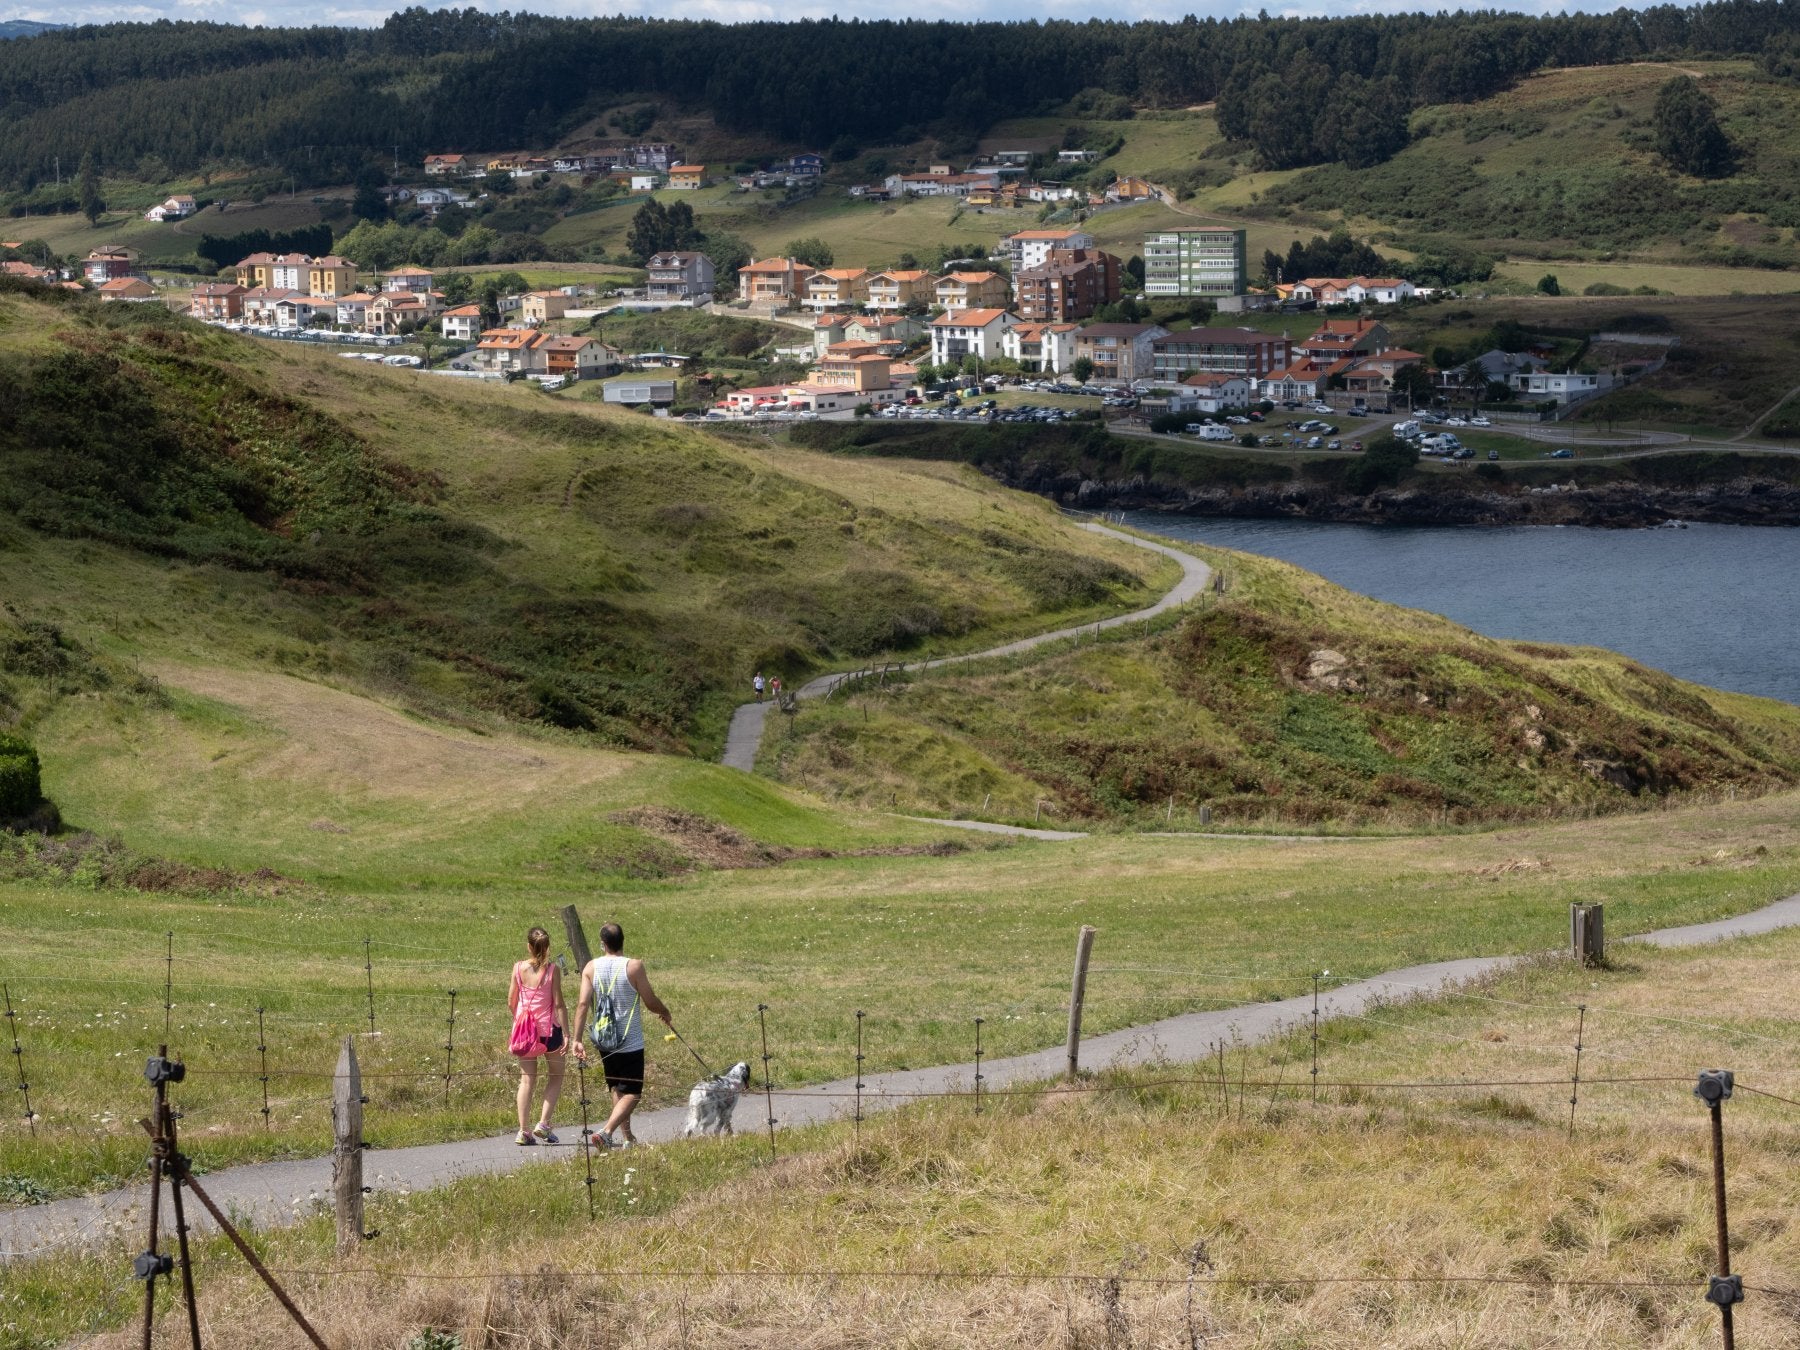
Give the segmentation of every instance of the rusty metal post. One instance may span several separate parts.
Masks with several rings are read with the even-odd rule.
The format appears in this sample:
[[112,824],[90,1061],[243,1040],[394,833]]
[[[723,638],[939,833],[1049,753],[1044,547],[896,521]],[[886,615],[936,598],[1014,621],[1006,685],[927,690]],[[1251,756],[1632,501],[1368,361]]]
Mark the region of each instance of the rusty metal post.
[[22,1048],[17,1029],[17,1015],[11,1003],[9,986],[0,984],[0,992],[4,997],[4,1015],[8,1023],[12,1041],[11,1051],[13,1055],[17,1080],[15,1087],[23,1094],[24,1114],[31,1137],[35,1137],[35,1114],[30,1103],[29,1086],[23,1067]]
[[854,1116],[856,1141],[860,1144],[860,1128],[862,1121],[862,1096],[864,1085],[862,1075],[865,1056],[863,1049],[863,1023],[865,1015],[863,1010],[858,1009],[855,1013],[856,1041],[855,1066],[855,1109]]
[[772,1161],[776,1158],[775,1129],[776,1121],[773,1113],[772,1098],[772,1084],[769,1074],[769,1066],[771,1058],[768,1046],[766,1015],[769,1006],[760,1002],[757,1006],[762,1049],[761,1055],[765,1080],[765,1100],[767,1116],[767,1123]]
[[982,1112],[982,1086],[985,1077],[981,1071],[982,1053],[981,1029],[985,1019],[977,1016],[974,1020],[975,1036],[974,1081],[975,1113],[979,1116]]
[[1568,1131],[1568,1137],[1572,1140],[1574,1132],[1579,1090],[1581,1057],[1583,1049],[1585,1024],[1585,1004],[1578,1006],[1578,1027],[1576,1040],[1574,1046],[1574,1064],[1571,1077],[1570,1113]]
[[1694,1094],[1707,1105],[1710,1115],[1712,1164],[1718,1272],[1709,1278],[1706,1298],[1720,1308],[1723,1350],[1734,1350],[1733,1307],[1745,1297],[1741,1277],[1731,1274],[1721,1105],[1732,1096],[1734,1076],[1730,1070],[1705,1070],[1698,1075]]
[[265,1010],[263,1006],[257,1006],[258,1024],[259,1082],[261,1086],[262,1104],[260,1110],[266,1130],[272,1128],[272,1117],[268,1091],[269,1077],[267,1061]]

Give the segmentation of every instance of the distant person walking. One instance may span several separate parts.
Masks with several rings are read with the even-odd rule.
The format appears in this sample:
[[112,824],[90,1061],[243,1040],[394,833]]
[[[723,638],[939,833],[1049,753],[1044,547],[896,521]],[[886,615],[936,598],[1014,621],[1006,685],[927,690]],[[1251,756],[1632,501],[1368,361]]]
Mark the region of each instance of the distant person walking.
[[779,704],[781,692],[781,681],[778,675],[771,677],[770,683],[771,695],[775,702]]
[[759,670],[754,676],[752,681],[758,703],[762,702],[764,698],[765,684],[764,678]]
[[[532,927],[527,936],[528,959],[516,963],[512,972],[508,1002],[515,1020],[508,1050],[519,1060],[521,1074],[517,1100],[518,1145],[558,1142],[550,1124],[561,1090],[566,1061],[567,1008],[560,980],[561,969],[548,959],[549,935],[542,927]],[[541,1060],[548,1065],[548,1078],[538,1122],[534,1127],[529,1119]]]
[[[603,952],[583,970],[575,1025],[585,1029],[584,1039],[595,1047],[613,1102],[612,1113],[589,1141],[603,1149],[633,1147],[636,1142],[629,1123],[643,1092],[646,1059],[641,1014],[643,1008],[670,1025],[673,1016],[652,989],[643,961],[623,955],[624,932],[618,923],[608,922],[598,931]],[[583,1064],[589,1062],[588,1044],[576,1043],[576,1056]]]

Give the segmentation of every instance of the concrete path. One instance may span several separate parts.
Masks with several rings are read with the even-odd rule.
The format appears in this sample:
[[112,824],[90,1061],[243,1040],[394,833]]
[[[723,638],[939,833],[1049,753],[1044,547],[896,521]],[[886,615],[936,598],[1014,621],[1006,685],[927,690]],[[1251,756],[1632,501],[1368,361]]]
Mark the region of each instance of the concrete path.
[[[1290,999],[1187,1014],[1084,1039],[1081,1065],[1093,1070],[1155,1063],[1190,1064],[1210,1059],[1217,1044],[1256,1042],[1308,1021],[1312,1007],[1310,994]],[[576,1129],[565,1125],[562,1145],[520,1148],[505,1136],[366,1153],[364,1182],[375,1189],[368,1222],[379,1227],[382,1192],[428,1189],[467,1177],[513,1172],[526,1165],[577,1158]],[[90,1246],[140,1229],[147,1188],[142,1187],[0,1212],[0,1260],[33,1258],[68,1246]],[[313,1212],[330,1197],[330,1159],[321,1158],[242,1165],[207,1174],[201,1184],[228,1213],[261,1227],[286,1225]],[[1513,956],[1485,956],[1411,966],[1335,988],[1321,998],[1322,1016],[1353,1016],[1375,1004],[1441,993],[1521,959]],[[1692,946],[1800,925],[1800,894],[1742,916],[1653,932],[1629,939],[1664,947]],[[923,1070],[864,1075],[864,1112],[905,1105],[918,1094],[971,1088],[974,1065],[958,1064]],[[852,1109],[854,1082],[847,1079],[774,1093],[773,1110],[779,1129],[830,1121]],[[1054,1078],[1066,1067],[1061,1046],[1024,1055],[983,1060],[984,1088],[997,1089]],[[678,1137],[686,1109],[680,1106],[638,1113],[639,1136],[651,1144],[665,1144]],[[742,1100],[735,1119],[740,1133],[766,1128],[766,1106],[760,1093]],[[601,1155],[598,1167],[621,1166],[631,1154]],[[190,1204],[190,1220],[204,1230],[206,1215]],[[369,1122],[378,1135],[379,1116]]]
[[[1183,576],[1173,589],[1147,609],[1024,638],[986,650],[908,664],[908,669],[926,669],[1015,654],[1082,633],[1096,632],[1148,619],[1200,596],[1211,581],[1211,569],[1190,554],[1095,523],[1085,523],[1080,527],[1171,558],[1182,566]],[[746,703],[736,709],[729,726],[721,764],[748,772],[752,771],[768,713],[774,706],[772,700]],[[818,676],[797,689],[798,699],[822,698],[843,681],[868,673],[865,669]]]

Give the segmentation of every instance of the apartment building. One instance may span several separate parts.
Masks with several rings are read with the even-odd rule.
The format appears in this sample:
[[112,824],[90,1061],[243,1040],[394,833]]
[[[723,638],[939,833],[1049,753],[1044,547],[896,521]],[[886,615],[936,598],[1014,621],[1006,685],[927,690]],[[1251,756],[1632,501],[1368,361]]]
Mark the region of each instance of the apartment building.
[[1242,229],[1198,229],[1161,232],[1146,238],[1144,247],[1145,293],[1150,298],[1235,296],[1243,293],[1247,285],[1247,232]]
[[1117,257],[1091,248],[1051,249],[1044,264],[1015,274],[1014,281],[1018,314],[1027,322],[1073,323],[1091,317],[1101,306],[1116,302],[1120,296],[1120,265]]
[[1264,334],[1254,329],[1205,327],[1175,332],[1154,340],[1152,347],[1153,374],[1159,380],[1180,381],[1192,374],[1240,376],[1256,382],[1291,363],[1292,347],[1286,336]]

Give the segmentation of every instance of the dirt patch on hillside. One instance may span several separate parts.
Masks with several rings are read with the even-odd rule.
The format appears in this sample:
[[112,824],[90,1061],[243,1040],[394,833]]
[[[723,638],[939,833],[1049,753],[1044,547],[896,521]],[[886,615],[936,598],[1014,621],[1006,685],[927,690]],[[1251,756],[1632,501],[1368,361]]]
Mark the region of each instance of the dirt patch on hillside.
[[615,813],[608,818],[615,823],[631,826],[679,850],[690,865],[679,870],[732,870],[767,867],[798,859],[877,856],[949,856],[964,851],[967,846],[959,841],[942,841],[926,844],[893,845],[846,851],[762,844],[723,823],[672,808],[648,806]]

